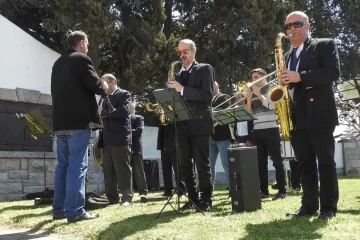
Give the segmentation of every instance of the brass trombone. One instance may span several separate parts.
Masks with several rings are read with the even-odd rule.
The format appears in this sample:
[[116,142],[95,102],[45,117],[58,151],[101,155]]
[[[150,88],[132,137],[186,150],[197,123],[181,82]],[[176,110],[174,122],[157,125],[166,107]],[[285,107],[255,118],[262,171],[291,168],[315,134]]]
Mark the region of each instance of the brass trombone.
[[[214,108],[212,109],[215,110],[216,110],[225,103],[229,102],[239,94],[240,94],[245,97],[236,102],[228,107],[229,108],[230,108],[236,105],[240,102],[242,101],[252,94],[251,87],[257,83],[275,74],[277,72],[275,71],[274,71],[269,74],[258,79],[250,83],[243,82],[239,82],[237,85],[237,91],[234,96],[231,97]],[[263,87],[277,80],[275,79],[262,86]]]

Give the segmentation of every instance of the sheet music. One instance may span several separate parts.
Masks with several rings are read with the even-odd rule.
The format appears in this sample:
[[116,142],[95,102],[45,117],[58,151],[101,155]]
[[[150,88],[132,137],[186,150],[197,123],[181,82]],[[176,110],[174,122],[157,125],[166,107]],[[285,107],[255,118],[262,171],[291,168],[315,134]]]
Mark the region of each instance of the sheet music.
[[[338,88],[341,92],[342,93],[345,100],[348,100],[360,98],[359,89],[356,88],[356,85],[354,80],[350,80],[336,86],[338,87]],[[357,83],[360,85],[360,82]]]

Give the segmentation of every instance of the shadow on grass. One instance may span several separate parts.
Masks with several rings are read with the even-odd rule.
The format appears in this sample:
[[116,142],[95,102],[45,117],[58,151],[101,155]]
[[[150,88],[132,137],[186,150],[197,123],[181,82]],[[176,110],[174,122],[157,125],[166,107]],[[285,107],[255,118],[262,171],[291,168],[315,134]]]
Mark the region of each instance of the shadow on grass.
[[12,206],[1,208],[0,209],[0,213],[7,211],[22,210],[28,210],[33,209],[46,208],[52,205],[30,205],[32,206],[27,205],[21,206],[23,205],[15,205],[17,206]]
[[360,210],[338,210],[337,213],[342,214],[347,214],[360,215]]
[[285,220],[276,220],[269,222],[258,224],[247,224],[245,228],[247,232],[247,235],[241,239],[245,240],[256,239],[318,239],[323,236],[315,231],[327,225],[327,222],[322,220],[316,219],[310,222],[310,218],[303,217],[305,218],[293,218]]
[[20,215],[17,216],[12,218],[14,222],[19,222],[26,218],[34,218],[35,221],[36,219],[37,218],[41,216],[52,216],[52,210],[49,210],[44,212],[36,214],[33,213]]
[[154,228],[158,225],[170,222],[176,218],[187,216],[194,213],[188,211],[183,213],[179,215],[171,209],[170,211],[162,212],[160,216],[156,219],[158,213],[148,214],[139,215],[130,217],[117,222],[113,222],[108,228],[99,233],[96,239],[104,239],[108,240],[113,239],[122,239],[126,237],[130,236],[138,232],[145,231],[149,229]]

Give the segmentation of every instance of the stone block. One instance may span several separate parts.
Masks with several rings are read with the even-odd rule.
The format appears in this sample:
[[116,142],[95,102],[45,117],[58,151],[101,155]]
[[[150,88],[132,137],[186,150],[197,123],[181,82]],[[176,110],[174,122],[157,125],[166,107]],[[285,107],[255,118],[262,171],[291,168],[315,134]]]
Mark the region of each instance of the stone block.
[[2,161],[1,168],[3,170],[19,170],[20,168],[20,160],[16,159],[7,159],[5,160],[0,160]]
[[349,175],[360,175],[360,168],[353,167],[349,167],[348,169],[347,167],[346,173]]
[[353,167],[360,167],[360,160],[347,160],[346,163],[346,167],[350,167],[348,168]]
[[98,193],[98,185],[96,184],[88,184],[87,187],[87,191],[89,192]]
[[38,103],[41,93],[40,91],[33,90],[20,88],[16,88],[16,92],[18,97],[18,101],[25,102]]
[[44,172],[30,172],[29,174],[29,178],[23,180],[24,186],[29,186],[40,185],[44,186]]
[[28,160],[27,159],[23,159],[22,161],[21,159],[20,165],[20,169],[23,170],[28,170],[29,166]]
[[354,142],[345,142],[344,144],[344,148],[357,148],[357,144]]
[[88,174],[89,183],[98,183],[96,184],[104,182],[103,173],[91,173],[93,174]]
[[15,194],[22,193],[22,183],[3,183],[5,184],[0,184],[0,195],[5,194],[13,193]]
[[24,186],[24,193],[27,193],[25,194],[30,193],[37,192],[41,192],[45,190],[44,187],[44,185],[39,185],[37,186]]
[[45,159],[45,163],[44,160],[32,159],[30,160],[29,161],[29,170],[32,171],[44,171],[44,170],[48,171],[50,167],[50,162],[46,160]]
[[1,184],[5,184],[5,182],[7,182],[9,177],[8,174],[8,172],[0,172],[0,180]]
[[9,159],[26,159],[30,158],[37,159],[43,159],[44,157],[44,152],[34,152],[16,151],[0,151],[0,159],[8,158]]
[[52,105],[52,98],[50,94],[45,94],[41,93],[39,99],[38,103],[42,104],[51,105]]
[[7,194],[0,194],[0,202],[3,202],[7,200]]
[[18,201],[23,199],[23,197],[27,194],[6,194],[6,201]]
[[14,101],[18,101],[18,100],[15,89],[12,89],[0,88],[0,98],[1,100]]
[[105,192],[105,186],[102,182],[102,184],[98,184],[98,192],[99,190],[98,194],[101,194]]
[[46,184],[47,186],[52,185],[54,185],[54,178],[55,174],[53,173],[48,173],[47,171],[46,176]]
[[9,178],[12,179],[28,179],[29,177],[29,172],[26,170],[9,170],[8,173]]

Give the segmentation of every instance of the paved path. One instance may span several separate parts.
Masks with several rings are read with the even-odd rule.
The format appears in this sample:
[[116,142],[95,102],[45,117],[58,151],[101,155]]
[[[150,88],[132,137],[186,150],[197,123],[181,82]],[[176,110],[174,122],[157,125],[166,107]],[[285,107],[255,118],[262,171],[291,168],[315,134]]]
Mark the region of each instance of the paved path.
[[2,225],[0,225],[0,240],[28,240],[32,239],[45,240],[64,240],[64,238],[60,238],[59,236],[51,235],[53,234],[50,235],[44,231],[40,230],[36,231],[36,230],[20,228],[12,228],[8,226]]

